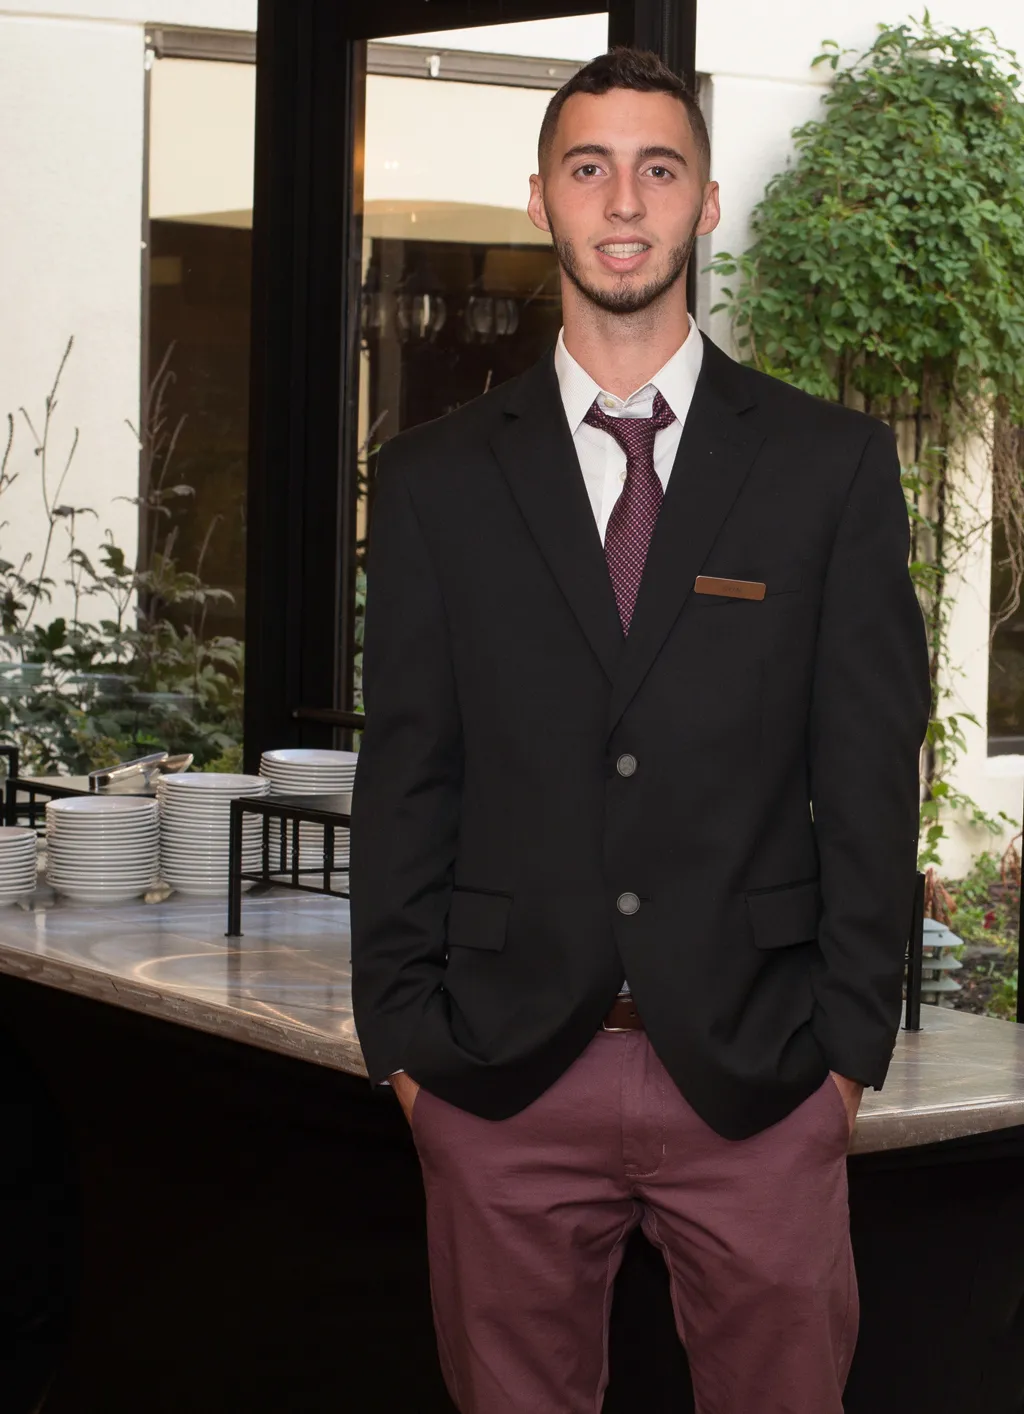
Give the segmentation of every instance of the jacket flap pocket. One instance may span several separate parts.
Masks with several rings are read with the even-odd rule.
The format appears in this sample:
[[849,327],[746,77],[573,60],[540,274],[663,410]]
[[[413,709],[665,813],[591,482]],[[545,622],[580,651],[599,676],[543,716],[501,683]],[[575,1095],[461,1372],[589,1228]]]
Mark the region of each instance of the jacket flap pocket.
[[511,896],[456,888],[452,895],[447,924],[447,941],[449,945],[493,951],[499,951],[504,947]]
[[752,925],[755,946],[767,949],[785,947],[803,942],[816,940],[821,909],[820,886],[817,879],[776,889],[747,893],[746,900]]

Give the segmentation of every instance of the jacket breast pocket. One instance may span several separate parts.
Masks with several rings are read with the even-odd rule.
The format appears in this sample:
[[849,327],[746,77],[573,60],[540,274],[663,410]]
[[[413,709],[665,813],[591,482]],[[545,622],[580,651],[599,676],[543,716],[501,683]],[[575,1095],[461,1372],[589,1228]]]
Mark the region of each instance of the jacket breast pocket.
[[745,896],[755,944],[758,948],[769,949],[782,948],[817,939],[821,910],[820,884],[818,880],[809,880],[777,888],[749,892]]
[[506,940],[508,917],[512,900],[511,895],[457,888],[453,891],[447,922],[447,942],[450,947],[461,947],[494,952],[502,951]]
[[744,606],[747,612],[755,612],[777,596],[795,593],[801,589],[801,574],[797,571],[785,570],[781,572],[753,575],[735,576],[739,579],[748,579],[765,584],[765,596],[761,599],[751,599],[740,596],[711,594],[694,591],[690,596],[689,602],[695,606],[705,608],[730,605],[737,606]]

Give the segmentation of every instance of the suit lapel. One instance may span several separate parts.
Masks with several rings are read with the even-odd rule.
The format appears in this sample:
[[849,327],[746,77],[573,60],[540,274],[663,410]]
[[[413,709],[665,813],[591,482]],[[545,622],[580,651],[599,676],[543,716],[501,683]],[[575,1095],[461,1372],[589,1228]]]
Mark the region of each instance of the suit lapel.
[[677,618],[720,529],[739,492],[764,438],[753,422],[747,422],[739,415],[753,404],[752,381],[743,370],[705,338],[703,362],[660,514],[652,537],[632,621],[613,684],[608,721],[609,735],[635,695]]
[[511,385],[504,405],[505,421],[491,436],[491,446],[523,516],[556,581],[609,679],[614,679],[625,646],[603,549],[564,412],[554,367],[553,352],[549,352]]

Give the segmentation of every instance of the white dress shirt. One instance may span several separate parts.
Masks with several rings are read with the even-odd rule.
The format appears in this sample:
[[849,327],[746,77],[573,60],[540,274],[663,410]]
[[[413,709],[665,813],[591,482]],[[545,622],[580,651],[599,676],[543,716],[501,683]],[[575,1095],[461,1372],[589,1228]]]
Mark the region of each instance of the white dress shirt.
[[655,472],[666,490],[702,362],[703,346],[701,335],[691,315],[689,335],[651,380],[624,399],[602,389],[566,349],[562,329],[558,333],[554,359],[561,397],[602,544],[611,512],[622,490],[626,475],[626,453],[617,441],[602,429],[582,421],[595,400],[609,416],[651,417],[655,392],[661,393],[677,420],[656,432],[654,451]]

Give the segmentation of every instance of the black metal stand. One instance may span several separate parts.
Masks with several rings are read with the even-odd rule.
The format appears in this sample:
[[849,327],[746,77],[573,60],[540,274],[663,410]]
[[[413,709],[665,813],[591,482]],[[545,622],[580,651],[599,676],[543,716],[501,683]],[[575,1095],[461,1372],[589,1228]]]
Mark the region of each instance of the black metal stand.
[[[241,920],[242,882],[247,881],[280,886],[347,899],[349,892],[332,886],[332,875],[342,872],[335,863],[335,830],[350,825],[351,793],[331,795],[293,795],[235,799],[230,802],[228,915],[226,937],[242,937]],[[262,817],[262,868],[258,871],[245,871],[243,856],[243,826],[246,813]],[[324,830],[323,864],[319,866],[300,867],[300,827],[302,823],[321,825]],[[277,868],[271,866],[270,822],[275,819],[281,822]],[[291,851],[288,859],[286,826],[290,827]],[[301,879],[318,876],[321,883],[303,883]]]
[[906,966],[906,1000],[904,1029],[911,1031],[921,1031],[921,1001],[922,989],[924,900],[925,874],[917,872]]
[[[18,778],[20,771],[20,755],[18,745],[7,743],[0,743],[0,755],[7,760],[7,769],[5,783]],[[5,786],[4,819],[4,826],[10,826],[16,824],[16,819],[12,814],[12,802],[15,798]]]
[[[88,776],[48,777],[21,777],[13,766],[5,781],[4,824],[10,826],[17,825],[22,819],[30,827],[38,830],[44,821],[45,802],[54,799],[87,795],[94,796],[128,795],[156,798],[155,783],[147,785],[143,777],[127,782],[105,787],[98,792],[90,787]],[[9,754],[10,749],[0,746],[0,754]],[[19,793],[28,798],[18,800]]]

